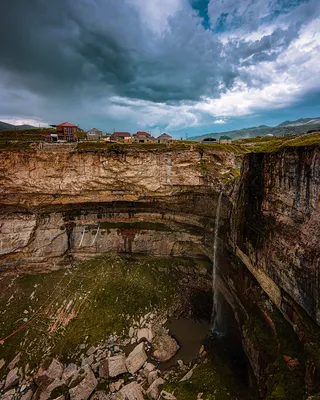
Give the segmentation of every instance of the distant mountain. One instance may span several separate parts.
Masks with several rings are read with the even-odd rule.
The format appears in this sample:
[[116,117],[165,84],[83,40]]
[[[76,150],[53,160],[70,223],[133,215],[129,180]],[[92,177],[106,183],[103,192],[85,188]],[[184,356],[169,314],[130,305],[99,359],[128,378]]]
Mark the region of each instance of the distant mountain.
[[36,127],[29,125],[14,125],[10,124],[0,121],[0,131],[9,130],[22,130],[31,129],[35,129]]
[[278,127],[286,127],[299,126],[306,125],[320,124],[320,117],[316,118],[302,118],[295,121],[286,121],[278,125]]
[[191,137],[190,140],[202,140],[206,138],[214,138],[219,139],[221,135],[227,135],[233,139],[242,138],[249,138],[259,136],[266,136],[267,134],[271,134],[275,136],[292,135],[297,134],[306,133],[310,130],[320,130],[320,117],[315,118],[302,118],[295,121],[286,121],[274,127],[263,125],[257,127],[253,127],[230,131],[226,131],[214,133],[210,133],[202,135],[195,137]]

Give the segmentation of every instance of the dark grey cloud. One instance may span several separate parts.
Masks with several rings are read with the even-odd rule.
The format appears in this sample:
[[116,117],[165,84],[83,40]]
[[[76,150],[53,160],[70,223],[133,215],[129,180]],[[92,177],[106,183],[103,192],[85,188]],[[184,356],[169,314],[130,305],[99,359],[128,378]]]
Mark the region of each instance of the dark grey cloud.
[[[250,20],[255,21],[254,12],[260,12],[256,2],[246,0],[246,7],[238,7],[232,11],[234,1],[211,0],[208,8],[209,1],[171,0],[177,4],[177,11],[160,22],[160,29],[153,29],[154,21],[140,10],[144,3],[139,0],[60,0],[51,1],[35,0],[2,0],[0,7],[1,20],[0,29],[0,93],[7,99],[0,107],[0,115],[15,115],[44,118],[59,118],[67,109],[70,117],[83,118],[84,112],[90,112],[92,117],[105,122],[104,112],[112,120],[113,116],[107,111],[117,104],[118,110],[125,108],[113,97],[148,101],[155,104],[188,105],[204,97],[217,98],[235,86],[239,80],[249,87],[262,87],[270,81],[270,77],[253,74],[248,68],[267,62],[274,62],[290,44],[297,39],[304,22],[312,20],[312,5],[316,0],[305,2],[303,10],[298,11],[298,4],[293,8],[289,6],[288,0],[282,0],[286,18],[291,9],[291,21],[283,19],[283,23],[258,39],[249,40],[244,36],[239,35],[222,42],[220,33],[209,29],[208,17],[219,19],[218,14],[227,3],[230,16],[245,16],[245,10],[250,9]],[[154,0],[147,5],[152,8],[152,4],[159,3],[160,7],[169,7],[171,2]],[[269,0],[260,0],[261,4],[268,8]],[[273,6],[272,12],[281,12]],[[135,119],[129,112],[127,118]],[[218,6],[213,14],[213,5]]]
[[221,78],[231,79],[227,70],[219,71],[220,44],[209,32],[205,32],[188,10],[170,20],[168,28],[161,36],[155,35],[140,18],[136,10],[129,4],[111,0],[80,1],[60,0],[53,2],[10,0],[1,5],[4,23],[0,27],[0,44],[2,51],[0,66],[20,75],[19,81],[25,80],[25,85],[40,93],[49,90],[55,92],[76,90],[82,84],[99,85],[104,84],[105,88],[119,95],[159,101],[193,99],[199,98],[209,85],[213,89]]

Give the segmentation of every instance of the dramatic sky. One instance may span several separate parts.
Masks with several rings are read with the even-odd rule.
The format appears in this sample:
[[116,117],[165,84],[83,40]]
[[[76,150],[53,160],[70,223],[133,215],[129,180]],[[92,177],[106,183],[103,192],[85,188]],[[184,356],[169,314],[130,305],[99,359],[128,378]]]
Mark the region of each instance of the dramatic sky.
[[104,132],[116,130],[148,130],[156,134],[162,130],[177,136],[199,134],[263,124],[273,125],[288,119],[320,116],[320,0],[45,0],[1,0],[0,7],[0,120],[16,124],[25,123],[46,125],[68,121],[87,129],[93,127],[101,128]]

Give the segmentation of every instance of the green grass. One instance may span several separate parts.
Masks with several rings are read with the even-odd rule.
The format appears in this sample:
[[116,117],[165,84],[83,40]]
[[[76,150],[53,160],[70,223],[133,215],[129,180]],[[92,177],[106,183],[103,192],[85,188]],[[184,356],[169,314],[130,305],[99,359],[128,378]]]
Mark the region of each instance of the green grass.
[[14,130],[8,130],[0,132],[0,149],[32,149],[32,145],[44,140],[45,137],[51,133],[55,133],[55,129],[51,128],[40,128],[38,129]]
[[[131,320],[145,314],[149,311],[156,309],[164,312],[178,304],[177,298],[181,276],[177,266],[181,265],[194,266],[195,261],[176,258],[155,258],[147,256],[125,256],[111,255],[107,257],[98,257],[67,270],[60,270],[49,274],[27,275],[16,277],[3,277],[0,281],[0,338],[5,337],[22,325],[24,318],[29,318],[37,312],[37,316],[26,328],[7,340],[1,347],[1,357],[9,362],[18,351],[22,351],[22,364],[29,363],[36,365],[43,356],[54,356],[66,361],[77,353],[79,345],[85,341],[88,346],[95,345],[106,340],[111,333],[115,332],[119,335],[127,334]],[[64,325],[73,311],[76,317]],[[29,313],[23,314],[26,309]]]
[[296,147],[309,146],[320,145],[320,133],[314,133],[312,134],[296,135],[277,137],[265,137],[259,138],[241,139],[236,142],[241,144],[252,145],[247,147],[249,152],[275,152],[280,150],[286,147]]
[[177,400],[196,400],[199,393],[203,393],[201,399],[206,400],[231,400],[235,398],[229,391],[230,384],[227,383],[227,378],[221,371],[215,361],[213,361],[198,366],[194,369],[192,377],[188,381],[180,382],[168,382],[165,386],[165,390],[171,393],[173,393]]
[[218,152],[222,152],[222,151],[235,153],[236,154],[244,154],[250,152],[250,148],[243,146],[240,144],[229,144],[209,143],[199,143],[201,144],[196,144],[197,148],[200,152],[204,150],[214,150]]

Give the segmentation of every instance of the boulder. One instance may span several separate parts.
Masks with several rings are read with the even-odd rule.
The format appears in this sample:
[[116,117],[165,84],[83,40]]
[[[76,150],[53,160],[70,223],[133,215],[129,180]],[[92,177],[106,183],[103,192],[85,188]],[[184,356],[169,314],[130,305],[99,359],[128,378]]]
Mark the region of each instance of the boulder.
[[31,400],[33,396],[33,392],[34,393],[32,389],[28,389],[26,393],[25,393],[21,396],[21,400]]
[[150,343],[151,343],[154,336],[152,330],[147,328],[142,328],[144,329],[139,329],[137,333],[137,339],[139,344],[142,341],[147,341]]
[[129,372],[132,374],[136,373],[142,366],[147,360],[147,356],[144,349],[144,343],[142,343],[137,346],[134,349],[128,356],[126,360],[126,366]]
[[108,362],[109,376],[112,377],[116,377],[127,372],[126,361],[124,353],[119,355],[108,358]]
[[171,359],[177,352],[180,346],[178,344],[175,339],[170,336],[166,331],[165,329],[161,329],[157,334],[157,335],[153,341],[153,355],[156,360],[163,362],[165,362]]
[[20,361],[21,355],[20,351],[8,365],[8,369],[10,370],[14,368],[16,364]]
[[92,346],[87,350],[86,354],[89,356],[90,356],[95,353],[96,349],[96,348]]
[[142,375],[146,378],[148,378],[149,374],[156,369],[156,366],[151,363],[147,363],[144,368],[142,372]]
[[159,371],[158,370],[154,370],[150,372],[147,379],[148,380],[148,384],[151,385],[154,381],[158,379],[159,375]]
[[55,380],[60,380],[62,376],[63,372],[63,367],[61,363],[57,360],[53,358],[48,358],[42,363],[40,368],[35,378],[35,382],[36,382],[38,386],[42,386],[44,387],[49,385]]
[[86,365],[85,367],[80,370],[77,378],[72,383],[77,386],[72,387],[69,391],[70,396],[70,400],[87,400],[93,392],[98,384],[98,382],[93,372],[90,367],[91,366]]
[[5,391],[9,389],[11,389],[18,385],[20,377],[19,377],[18,373],[18,369],[17,367],[11,370],[10,370],[6,378],[4,389]]
[[108,378],[109,377],[116,377],[127,372],[126,362],[124,353],[119,355],[113,356],[108,358],[101,361],[99,369],[99,376],[104,379]]
[[87,357],[82,359],[81,367],[84,367],[85,365],[89,365],[91,366],[94,362],[94,356],[92,353],[91,355]]
[[112,382],[109,384],[109,388],[112,393],[115,392],[119,391],[121,387],[124,382],[124,380],[122,379],[116,382]]
[[162,378],[158,378],[151,384],[146,393],[149,399],[152,400],[157,400],[159,397],[159,386],[165,385],[163,384],[165,383],[164,380]]
[[103,379],[107,379],[109,376],[109,370],[108,363],[108,359],[104,359],[100,362],[99,371],[99,377]]
[[13,400],[15,395],[15,389],[12,389],[3,394],[4,395],[0,398],[3,400]]
[[[39,388],[36,393],[36,396],[38,400],[46,400],[56,398],[60,396],[61,396],[61,392],[67,392],[68,388],[64,381],[59,379],[55,379],[54,381],[47,386],[43,387],[43,386],[39,387]],[[60,393],[54,396],[54,392],[56,389],[60,389],[58,390]]]
[[133,382],[123,387],[116,395],[115,399],[118,400],[144,400],[144,399],[141,386],[136,382]]
[[70,363],[63,372],[62,379],[66,381],[66,382],[76,374],[77,374],[78,370],[78,368],[76,364],[72,363]]

